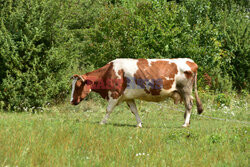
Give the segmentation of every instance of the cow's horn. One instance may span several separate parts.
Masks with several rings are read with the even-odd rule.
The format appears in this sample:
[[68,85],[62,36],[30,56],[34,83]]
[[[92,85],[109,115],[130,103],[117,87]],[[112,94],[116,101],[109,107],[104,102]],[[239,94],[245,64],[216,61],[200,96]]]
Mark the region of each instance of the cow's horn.
[[85,81],[82,77],[82,76],[79,75],[78,77],[84,82]]
[[73,79],[76,78],[81,79],[84,83],[85,80],[82,76],[75,74],[69,79]]

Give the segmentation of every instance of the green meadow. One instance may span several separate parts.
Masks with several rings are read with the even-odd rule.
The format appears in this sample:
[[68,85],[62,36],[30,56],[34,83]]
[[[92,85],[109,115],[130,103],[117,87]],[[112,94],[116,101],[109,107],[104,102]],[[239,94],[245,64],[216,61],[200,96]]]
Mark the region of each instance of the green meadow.
[[[196,108],[192,108],[191,126],[187,128],[180,127],[184,121],[183,114],[184,108],[183,104],[175,105],[170,99],[160,103],[154,103],[137,101],[137,106],[143,122],[143,128],[137,128],[135,118],[125,103],[118,106],[111,115],[109,122],[105,125],[99,125],[99,122],[105,114],[106,102],[95,96],[91,96],[88,100],[83,101],[77,106],[70,105],[68,101],[64,103],[54,106],[45,108],[43,112],[36,113],[24,112],[20,113],[0,112],[0,166],[108,166],[209,166],[248,166],[249,152],[249,96],[245,97],[233,96],[228,106],[219,104],[216,95],[212,95],[200,93],[204,107],[204,112],[201,116],[197,115]],[[217,120],[212,118],[221,118],[224,120]]]
[[[141,167],[189,166],[196,167],[213,166],[220,167],[249,167],[249,131],[250,119],[249,114],[250,70],[250,39],[249,34],[250,1],[244,0],[74,0],[67,1],[56,0],[0,0],[0,167],[55,166],[62,166]],[[70,85],[69,78],[74,74],[83,74],[102,67],[109,62],[117,58],[152,59],[181,58],[191,58],[199,65],[198,80],[199,95],[203,103],[204,111],[203,115],[197,115],[196,106],[192,108],[191,127],[183,128],[185,108],[183,104],[174,105],[172,100],[168,100],[158,103],[136,101],[140,116],[143,122],[143,128],[137,128],[135,117],[130,111],[126,104],[120,104],[115,109],[106,125],[99,124],[105,114],[107,102],[91,92],[88,98],[76,106],[69,105]]]

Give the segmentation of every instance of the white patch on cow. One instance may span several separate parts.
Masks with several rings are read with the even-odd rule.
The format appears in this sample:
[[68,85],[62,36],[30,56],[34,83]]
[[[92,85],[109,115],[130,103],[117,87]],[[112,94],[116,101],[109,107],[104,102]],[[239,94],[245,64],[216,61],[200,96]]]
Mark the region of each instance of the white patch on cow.
[[136,88],[138,89],[125,89],[122,99],[125,100],[138,99],[148,101],[152,101],[157,102],[161,101],[165,99],[169,96],[169,92],[168,94],[158,95],[154,95],[146,93],[144,89],[140,88],[141,89]]
[[176,63],[177,67],[178,67],[178,71],[184,73],[186,71],[191,71],[191,69],[186,63],[187,61],[194,62],[192,59],[185,58],[183,59],[176,59],[170,60],[175,63]]
[[140,124],[137,124],[137,127],[142,128],[142,123],[138,123]]
[[72,87],[71,100],[70,99],[71,103],[73,100],[73,96],[75,89],[75,85],[78,79],[77,78],[74,78],[73,82],[72,80]]
[[191,112],[186,112],[186,116],[185,123],[181,126],[185,127],[188,127],[189,125],[190,120]]
[[174,78],[165,77],[166,80],[174,80]]
[[191,71],[191,69],[186,63],[187,61],[191,62],[195,62],[191,59],[187,58],[183,58],[179,59],[172,59],[171,61],[175,63],[176,63],[178,71],[177,75],[175,77],[175,83],[174,83],[176,86],[176,81],[179,81],[177,82],[184,84],[182,85],[186,85],[188,81],[188,79],[186,77],[184,72],[187,71]]
[[134,75],[138,69],[137,62],[139,61],[135,59],[116,59],[112,61],[113,63],[113,68],[115,72],[119,79],[122,77],[118,74],[119,69],[120,70],[123,69],[125,73],[125,77],[132,78],[134,77]]
[[140,97],[145,95],[145,91],[143,89],[131,88],[126,88],[124,92],[124,97],[123,97],[125,100],[130,99],[136,99]]

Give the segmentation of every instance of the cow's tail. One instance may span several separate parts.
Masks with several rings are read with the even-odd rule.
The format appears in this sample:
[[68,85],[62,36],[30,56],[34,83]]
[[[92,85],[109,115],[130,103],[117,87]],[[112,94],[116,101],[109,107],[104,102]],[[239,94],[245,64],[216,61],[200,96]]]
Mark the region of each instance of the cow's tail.
[[200,114],[204,111],[203,110],[202,104],[198,95],[197,86],[197,71],[195,74],[195,81],[194,82],[195,86],[194,84],[195,88],[195,96],[196,100],[197,110],[198,114]]

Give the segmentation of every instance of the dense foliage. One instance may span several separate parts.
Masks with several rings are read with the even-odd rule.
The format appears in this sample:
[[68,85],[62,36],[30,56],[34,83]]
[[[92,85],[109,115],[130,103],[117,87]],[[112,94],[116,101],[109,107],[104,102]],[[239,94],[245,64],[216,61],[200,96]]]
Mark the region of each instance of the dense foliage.
[[249,46],[249,1],[227,0],[185,0],[181,1],[147,0],[72,0],[68,1],[52,0],[30,0],[24,1],[0,0],[0,102],[1,107],[20,110],[39,107],[65,96],[69,87],[68,80],[73,71],[85,71],[102,66],[109,61],[119,57],[142,58],[166,58],[189,57],[195,60],[199,66],[199,84],[201,88],[221,92],[230,91],[234,89],[240,90],[244,89],[249,90],[249,73],[250,65]]

